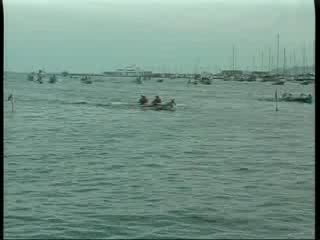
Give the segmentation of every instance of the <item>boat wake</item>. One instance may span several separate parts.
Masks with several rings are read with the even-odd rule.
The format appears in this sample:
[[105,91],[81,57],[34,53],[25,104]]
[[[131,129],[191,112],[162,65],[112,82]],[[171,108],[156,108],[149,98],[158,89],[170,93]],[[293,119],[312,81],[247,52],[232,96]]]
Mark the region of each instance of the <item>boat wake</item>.
[[68,103],[66,104],[79,105],[83,105],[96,107],[111,108],[132,109],[130,108],[134,107],[138,108],[137,104],[128,103],[124,102],[118,102],[100,103],[95,103],[84,101],[79,101],[77,102]]

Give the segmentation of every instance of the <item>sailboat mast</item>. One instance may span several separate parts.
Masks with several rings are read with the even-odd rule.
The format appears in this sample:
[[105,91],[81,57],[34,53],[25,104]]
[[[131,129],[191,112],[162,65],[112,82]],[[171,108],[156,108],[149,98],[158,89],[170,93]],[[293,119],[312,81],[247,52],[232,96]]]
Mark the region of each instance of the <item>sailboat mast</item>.
[[238,66],[237,65],[238,50],[238,49],[235,45],[234,50],[234,70],[236,70]]
[[264,71],[264,53],[262,48],[261,55],[261,71]]
[[303,72],[305,75],[306,71],[306,48],[305,43],[304,41],[303,50]]
[[268,69],[269,73],[271,70],[271,47],[269,47],[269,61],[268,66],[269,64]]
[[296,59],[296,54],[294,49],[293,56],[293,63],[295,71],[296,74],[297,72]]
[[305,71],[307,74],[308,70],[309,62],[309,58],[307,48],[309,47],[305,46]]
[[234,72],[235,68],[235,48],[233,44],[232,51],[232,69]]
[[283,65],[283,72],[285,75],[286,71],[286,50],[284,47],[284,52]]

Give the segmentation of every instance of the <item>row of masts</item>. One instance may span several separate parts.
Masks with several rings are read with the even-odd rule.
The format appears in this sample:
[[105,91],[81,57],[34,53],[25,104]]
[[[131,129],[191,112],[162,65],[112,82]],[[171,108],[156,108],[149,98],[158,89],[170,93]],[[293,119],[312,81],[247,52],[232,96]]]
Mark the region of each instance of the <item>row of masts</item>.
[[[247,66],[245,70],[245,66],[238,64],[240,56],[239,52],[239,48],[234,44],[232,46],[232,55],[231,64],[229,63],[222,68],[233,70],[264,71],[278,73],[288,73],[290,69],[294,73],[300,72],[301,73],[307,73],[309,67],[313,67],[315,70],[315,41],[313,41],[313,46],[312,50],[313,54],[312,64],[308,64],[307,51],[305,42],[302,47],[302,52],[297,55],[297,49],[291,49],[284,47],[280,49],[280,34],[278,33],[276,37],[276,48],[275,46],[276,53],[273,53],[272,47],[265,47],[257,50],[258,54],[251,56],[251,67]],[[194,75],[200,73],[203,66],[200,66],[200,59],[199,57],[195,59],[195,62],[193,71]],[[168,69],[163,65],[159,72],[168,72]],[[215,71],[222,70],[221,66],[215,65]],[[179,72],[177,66],[175,72]],[[180,72],[182,72],[182,67],[180,67]],[[210,71],[208,66],[207,70]],[[205,69],[203,67],[202,71]]]
[[[283,50],[282,65],[281,67],[280,63],[280,34],[277,34],[276,57],[276,64],[274,61],[274,57],[272,54],[272,48],[268,46],[268,65],[267,67],[264,61],[265,59],[265,51],[263,50],[258,51],[258,56],[252,56],[252,63],[251,70],[254,71],[270,71],[268,72],[274,71],[277,73],[286,73],[288,69],[288,65],[291,67],[298,67],[298,64],[296,55],[296,51],[292,51],[291,55],[289,57],[289,65],[288,62],[287,50],[284,46]],[[237,60],[239,53],[238,49],[234,44],[232,47],[232,57],[231,70],[238,70],[237,64]],[[302,48],[302,52],[301,56],[302,63],[299,67],[303,67],[303,72],[306,73],[307,69],[307,56],[306,51],[307,51],[305,43]],[[313,41],[313,62],[312,67],[315,68],[315,41]],[[260,66],[257,66],[257,63],[259,60],[260,57]]]

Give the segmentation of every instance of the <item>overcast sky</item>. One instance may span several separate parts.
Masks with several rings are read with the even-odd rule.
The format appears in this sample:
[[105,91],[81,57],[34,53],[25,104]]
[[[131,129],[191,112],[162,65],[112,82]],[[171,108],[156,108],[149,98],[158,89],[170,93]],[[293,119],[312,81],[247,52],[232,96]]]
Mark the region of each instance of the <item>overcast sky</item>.
[[267,69],[269,59],[268,55],[271,48],[273,62],[276,63],[276,51],[277,33],[280,33],[281,62],[283,57],[283,48],[286,47],[287,65],[294,64],[294,53],[297,65],[302,63],[303,48],[305,44],[307,55],[307,63],[311,65],[313,56],[313,44],[315,33],[315,17],[313,0],[90,0],[4,0],[5,70],[31,72],[41,68],[47,71],[94,72],[99,72],[116,69],[131,64],[136,64],[144,68],[156,71],[193,71],[197,68],[214,71],[218,69],[232,68],[232,45],[236,47],[236,64],[238,68],[249,69],[261,66],[263,53],[263,65]]

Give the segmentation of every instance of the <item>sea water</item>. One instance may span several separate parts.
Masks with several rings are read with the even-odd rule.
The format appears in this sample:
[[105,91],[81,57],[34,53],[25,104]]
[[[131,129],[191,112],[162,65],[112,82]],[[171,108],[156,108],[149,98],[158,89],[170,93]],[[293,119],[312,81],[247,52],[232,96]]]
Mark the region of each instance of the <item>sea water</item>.
[[[315,113],[314,104],[279,102],[279,111],[275,112],[275,102],[260,99],[273,98],[276,88],[280,96],[283,92],[314,94],[314,84],[304,86],[297,83],[287,83],[282,86],[275,86],[267,82],[240,82],[215,80],[212,85],[187,85],[187,79],[166,79],[161,84],[153,79],[137,85],[131,78],[113,78],[95,77],[93,84],[82,84],[78,78],[58,77],[57,84],[27,82],[27,74],[7,73],[4,82],[4,234],[6,238],[72,238],[76,239],[117,238],[270,238],[314,238],[314,215]],[[176,112],[141,110],[136,103],[142,93],[151,99],[158,94],[164,102],[174,98],[178,106]],[[11,94],[15,94],[15,112],[11,112],[11,103],[5,100]]]

